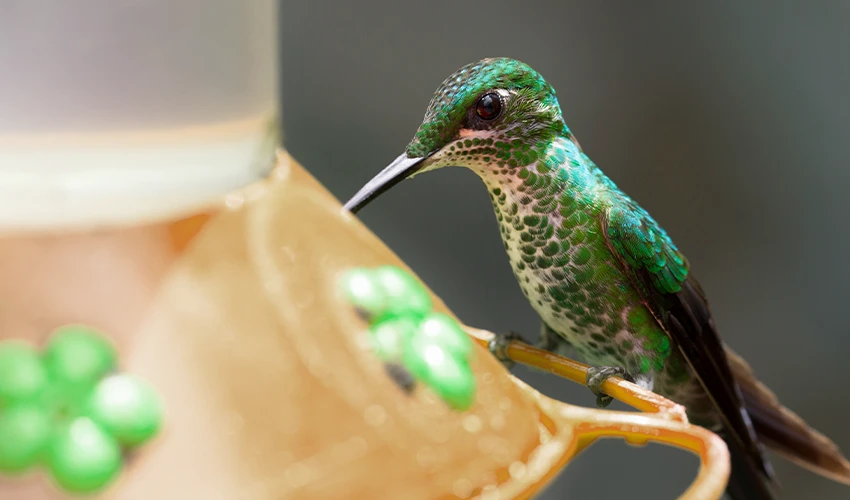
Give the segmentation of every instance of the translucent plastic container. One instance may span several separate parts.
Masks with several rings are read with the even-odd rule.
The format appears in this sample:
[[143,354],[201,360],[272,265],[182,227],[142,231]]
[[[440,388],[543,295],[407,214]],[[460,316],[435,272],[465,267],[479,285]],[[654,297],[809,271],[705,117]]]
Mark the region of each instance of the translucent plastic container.
[[277,0],[76,0],[72,2],[46,2],[27,0],[5,0],[0,8],[0,231],[41,229],[48,230],[144,223],[191,214],[232,191],[263,177],[273,166],[278,131]]

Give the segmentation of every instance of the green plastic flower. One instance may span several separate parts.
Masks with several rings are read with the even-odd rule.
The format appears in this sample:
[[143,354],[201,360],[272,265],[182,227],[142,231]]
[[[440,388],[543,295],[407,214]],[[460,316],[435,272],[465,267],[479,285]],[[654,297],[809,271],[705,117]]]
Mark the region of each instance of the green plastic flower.
[[423,316],[431,310],[432,304],[430,295],[423,285],[410,274],[395,266],[381,266],[373,269],[358,268],[348,271],[343,278],[343,290],[350,302],[368,316],[372,322],[394,316]]
[[473,351],[472,342],[457,322],[448,315],[433,312],[430,295],[423,285],[411,274],[395,266],[382,266],[373,269],[363,268],[352,269],[344,275],[342,281],[343,293],[354,306],[365,315],[370,325],[369,330],[373,347],[378,357],[387,363],[399,363],[409,371],[415,379],[427,385],[451,407],[460,410],[468,409],[474,403],[476,390],[475,378],[468,363]]
[[162,419],[161,401],[151,385],[130,375],[115,373],[117,355],[113,347],[96,331],[84,326],[66,326],[55,331],[42,354],[24,342],[12,340],[0,343],[0,474],[21,474],[39,465],[47,467],[55,481],[65,490],[74,493],[89,493],[102,489],[118,476],[122,468],[124,453],[147,442],[159,431]]

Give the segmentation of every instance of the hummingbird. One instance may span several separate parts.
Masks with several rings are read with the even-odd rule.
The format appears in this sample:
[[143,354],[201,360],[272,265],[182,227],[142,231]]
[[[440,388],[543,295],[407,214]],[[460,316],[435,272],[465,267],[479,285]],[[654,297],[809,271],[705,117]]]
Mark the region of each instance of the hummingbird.
[[[726,493],[734,500],[773,499],[779,484],[764,450],[770,448],[799,465],[850,486],[850,465],[836,445],[778,402],[772,392],[759,382],[746,362],[738,356],[720,339],[705,295],[686,258],[666,232],[638,203],[618,188],[585,153],[565,121],[554,89],[540,74],[525,63],[509,58],[487,58],[460,68],[438,87],[426,110],[424,119],[403,153],[364,185],[343,207],[353,214],[404,179],[448,166],[466,167],[478,175],[488,190],[508,259],[523,293],[541,319],[539,347],[558,354],[576,353],[590,365],[586,383],[602,408],[612,401],[600,387],[612,375],[624,378],[684,406],[691,422],[717,432],[727,442],[733,465]],[[504,343],[520,336],[505,332],[490,348],[504,362]]]

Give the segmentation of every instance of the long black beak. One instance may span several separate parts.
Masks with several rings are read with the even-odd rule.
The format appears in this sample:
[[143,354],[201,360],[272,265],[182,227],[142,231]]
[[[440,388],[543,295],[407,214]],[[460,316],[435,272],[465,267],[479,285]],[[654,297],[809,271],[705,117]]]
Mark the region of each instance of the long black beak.
[[353,213],[355,213],[374,199],[404,179],[409,177],[421,169],[424,161],[427,157],[417,158],[409,158],[406,154],[402,154],[373,178],[350,199],[343,207]]

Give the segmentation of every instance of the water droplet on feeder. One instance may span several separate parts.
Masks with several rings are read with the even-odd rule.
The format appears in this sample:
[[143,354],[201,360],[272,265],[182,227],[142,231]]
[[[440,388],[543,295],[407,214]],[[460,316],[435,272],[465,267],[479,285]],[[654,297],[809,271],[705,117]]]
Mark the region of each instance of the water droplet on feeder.
[[509,467],[509,472],[512,478],[520,480],[525,476],[526,472],[526,466],[523,462],[519,461],[514,461]]
[[376,427],[380,426],[384,424],[386,420],[386,411],[382,406],[378,405],[370,405],[364,412],[364,418],[367,424]]
[[483,425],[480,418],[476,415],[466,415],[462,421],[462,425],[465,430],[470,433],[476,433],[480,431]]

